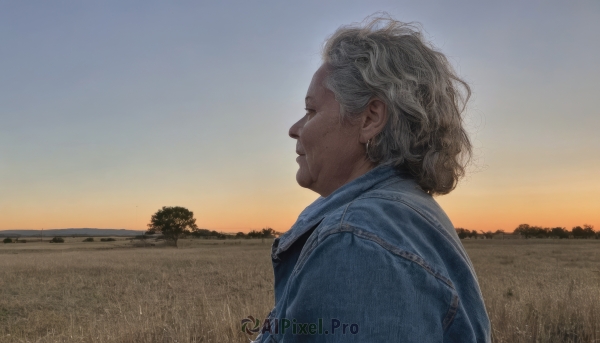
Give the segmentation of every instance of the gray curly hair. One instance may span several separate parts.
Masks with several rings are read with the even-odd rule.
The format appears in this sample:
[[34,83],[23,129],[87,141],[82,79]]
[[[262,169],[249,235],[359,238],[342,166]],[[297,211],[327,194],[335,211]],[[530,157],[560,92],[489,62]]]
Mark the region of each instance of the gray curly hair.
[[342,119],[353,119],[363,112],[371,99],[378,98],[386,104],[388,111],[388,121],[385,127],[368,145],[367,154],[370,160],[376,164],[390,164],[401,170],[408,171],[424,191],[432,195],[447,194],[455,188],[459,179],[464,176],[466,165],[471,158],[472,146],[463,125],[462,113],[471,94],[468,84],[458,77],[444,55],[424,39],[417,26],[394,20],[388,16],[368,17],[364,25],[341,26],[324,44],[323,59],[330,70],[324,86],[332,91],[341,107]]

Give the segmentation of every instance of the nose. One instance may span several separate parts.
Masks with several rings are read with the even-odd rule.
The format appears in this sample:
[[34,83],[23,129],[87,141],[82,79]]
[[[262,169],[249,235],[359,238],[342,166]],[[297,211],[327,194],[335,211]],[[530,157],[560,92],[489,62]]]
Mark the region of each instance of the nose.
[[300,134],[300,132],[302,125],[302,121],[305,119],[303,118],[299,120],[296,123],[291,126],[288,133],[290,137],[294,139],[298,139]]

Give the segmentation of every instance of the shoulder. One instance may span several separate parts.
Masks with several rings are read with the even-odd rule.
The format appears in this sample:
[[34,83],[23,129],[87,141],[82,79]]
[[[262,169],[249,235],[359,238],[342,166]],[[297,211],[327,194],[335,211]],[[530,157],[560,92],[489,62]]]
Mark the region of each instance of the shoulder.
[[456,255],[470,266],[469,261],[451,222],[445,213],[433,198],[421,190],[414,182],[408,181],[393,184],[383,189],[378,189],[367,192],[357,198],[334,211],[324,218],[316,231],[321,241],[330,235],[339,232],[348,232],[366,239],[378,242],[385,250],[404,250],[427,260],[438,269],[445,270],[444,261],[440,258],[440,253],[445,254]]
[[412,179],[395,179],[393,183],[389,183],[385,187],[371,190],[366,192],[350,202],[345,204],[329,214],[323,221],[323,226],[330,227],[337,224],[359,226],[372,226],[376,224],[385,225],[386,227],[403,225],[405,231],[416,225],[421,229],[425,227],[435,228],[443,234],[454,233],[452,224],[443,210],[431,196],[423,191]]
[[365,193],[346,206],[342,220],[346,225],[365,226],[372,227],[378,223],[377,231],[381,232],[381,226],[398,228],[402,227],[403,232],[409,233],[411,229],[434,229],[445,235],[448,231],[453,232],[453,226],[446,214],[432,196],[423,191],[412,181],[407,180],[403,183],[397,183],[383,189],[378,189]]

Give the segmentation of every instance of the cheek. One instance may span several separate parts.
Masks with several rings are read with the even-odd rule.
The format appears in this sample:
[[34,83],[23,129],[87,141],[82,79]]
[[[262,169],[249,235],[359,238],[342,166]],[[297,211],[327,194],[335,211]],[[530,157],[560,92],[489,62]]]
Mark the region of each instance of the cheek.
[[308,157],[313,158],[321,154],[325,153],[328,149],[329,144],[328,143],[329,136],[331,129],[325,122],[314,120],[314,121],[307,123],[303,132],[303,134],[300,138],[300,142],[305,149]]

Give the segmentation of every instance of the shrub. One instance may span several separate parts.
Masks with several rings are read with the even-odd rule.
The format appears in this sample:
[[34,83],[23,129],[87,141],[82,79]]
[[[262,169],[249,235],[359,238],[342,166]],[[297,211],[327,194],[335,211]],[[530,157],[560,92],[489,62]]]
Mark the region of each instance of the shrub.
[[17,240],[16,243],[25,243],[28,241],[24,240]]
[[50,240],[50,243],[64,243],[64,239],[61,237],[56,237],[52,238],[52,240]]
[[82,241],[85,242],[94,242],[94,238],[90,237],[86,238]]
[[101,238],[100,241],[105,242],[116,241],[116,239],[112,238]]
[[3,243],[7,244],[5,243],[13,243],[12,239],[7,237],[7,239],[6,237],[3,241]]

